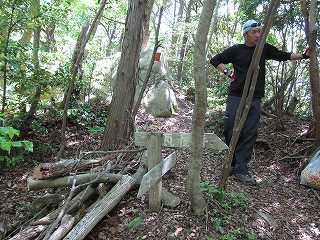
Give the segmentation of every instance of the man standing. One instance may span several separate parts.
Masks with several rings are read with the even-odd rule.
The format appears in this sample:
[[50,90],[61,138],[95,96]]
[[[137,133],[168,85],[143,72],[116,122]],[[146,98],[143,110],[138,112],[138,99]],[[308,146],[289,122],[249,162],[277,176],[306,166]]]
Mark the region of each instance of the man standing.
[[[209,62],[230,79],[229,93],[226,106],[224,125],[224,134],[227,145],[229,145],[232,135],[235,117],[241,98],[245,82],[246,76],[252,57],[255,47],[261,36],[262,29],[260,23],[254,20],[249,20],[243,24],[243,35],[245,40],[245,44],[238,44],[226,49],[212,58]],[[249,173],[248,166],[257,136],[257,130],[260,117],[261,107],[261,98],[264,97],[265,87],[265,62],[270,59],[278,61],[297,60],[310,58],[308,50],[304,54],[283,52],[266,42],[262,53],[259,65],[260,67],[257,82],[251,107],[247,119],[241,132],[232,163],[232,170],[231,174],[237,179],[243,183],[252,184],[256,183],[255,179]],[[232,62],[234,72],[228,70],[224,65]]]

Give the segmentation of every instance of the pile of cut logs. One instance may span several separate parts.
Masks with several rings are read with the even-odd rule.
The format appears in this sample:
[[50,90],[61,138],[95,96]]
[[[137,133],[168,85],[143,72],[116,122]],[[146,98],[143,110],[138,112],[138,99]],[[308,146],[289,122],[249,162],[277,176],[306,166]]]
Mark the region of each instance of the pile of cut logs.
[[[122,150],[106,152],[103,157],[93,159],[63,160],[58,162],[48,163],[42,163],[34,169],[32,176],[29,177],[27,183],[28,190],[33,191],[48,188],[56,189],[52,193],[48,193],[35,201],[32,205],[39,210],[34,218],[14,232],[12,231],[10,240],[31,240],[35,239],[40,240],[55,240],[62,239],[75,240],[84,239],[89,233],[120,201],[131,189],[140,186],[139,197],[149,191],[154,195],[151,189],[161,181],[161,177],[175,165],[176,161],[176,157],[175,152],[156,164],[150,165],[148,163],[147,155],[152,156],[152,150],[145,152],[146,148],[138,148],[140,149]],[[162,188],[160,196],[163,204],[172,207],[178,206],[179,202],[179,198]],[[129,151],[131,160],[126,166],[119,164],[119,159],[123,158]],[[64,195],[56,192],[64,192]],[[149,194],[149,204],[150,202],[150,192]],[[146,165],[149,165],[148,170]]]

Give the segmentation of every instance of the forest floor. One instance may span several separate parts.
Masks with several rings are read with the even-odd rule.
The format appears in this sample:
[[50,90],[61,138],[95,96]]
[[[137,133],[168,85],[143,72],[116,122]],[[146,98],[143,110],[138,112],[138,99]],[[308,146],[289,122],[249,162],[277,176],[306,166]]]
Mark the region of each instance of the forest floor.
[[[211,194],[205,193],[208,204],[207,215],[200,217],[195,217],[192,213],[185,187],[188,165],[191,155],[189,150],[176,151],[178,159],[176,167],[163,177],[163,186],[181,198],[181,204],[174,209],[162,208],[160,212],[156,213],[149,211],[146,200],[136,199],[137,190],[133,190],[119,203],[117,207],[96,226],[86,239],[90,240],[121,239],[269,239],[288,239],[315,240],[320,239],[320,192],[303,186],[299,184],[300,173],[305,165],[310,154],[312,142],[299,140],[299,135],[307,126],[306,122],[291,116],[287,116],[282,119],[283,129],[279,129],[278,121],[273,117],[262,116],[258,139],[250,165],[253,173],[258,177],[259,182],[258,186],[246,186],[230,178],[227,193],[220,192],[220,196],[229,196],[232,201],[220,202],[213,198]],[[0,210],[1,214],[0,221],[4,221],[10,226],[23,223],[30,214],[31,202],[46,191],[28,192],[25,185],[27,176],[31,173],[33,167],[40,161],[45,162],[50,160],[50,154],[40,154],[35,152],[29,160],[19,163],[18,167],[0,174]],[[191,132],[192,104],[178,98],[179,110],[172,118],[153,118],[143,113],[139,114],[136,124],[138,128],[150,131],[156,130],[163,132]],[[67,154],[76,156],[80,151],[96,149],[102,135],[93,135],[74,126],[68,128],[68,137]],[[203,157],[202,180],[212,187],[217,185],[222,169],[225,153],[218,153],[206,150]],[[214,113],[208,121],[207,133],[213,131],[221,137],[222,129],[222,113]],[[48,133],[38,140],[52,145],[53,136]]]

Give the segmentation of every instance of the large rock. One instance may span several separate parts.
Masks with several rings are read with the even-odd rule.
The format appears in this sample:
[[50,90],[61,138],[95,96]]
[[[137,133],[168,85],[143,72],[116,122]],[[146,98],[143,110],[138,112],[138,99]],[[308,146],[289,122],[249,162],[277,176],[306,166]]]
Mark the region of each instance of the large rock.
[[320,189],[320,149],[318,149],[311,159],[309,163],[301,173],[301,177],[300,182],[301,184],[309,186],[315,188]]
[[158,83],[157,83],[147,92],[146,96],[143,100],[143,105],[146,111],[147,112],[151,114],[155,117],[171,117],[173,113],[177,111],[177,103],[175,95],[171,87],[167,82],[162,81]]
[[[170,85],[172,81],[172,77],[169,71],[165,54],[161,52],[160,61],[155,61],[153,65],[147,89],[149,89],[142,101],[142,106],[145,107],[146,112],[150,113],[155,117],[170,117],[177,109],[177,104],[175,95]],[[91,92],[93,96],[99,96],[107,98],[111,98],[110,94],[109,94],[115,85],[116,75],[117,69],[121,54],[120,51],[106,58],[98,60],[92,76]],[[139,61],[139,73],[135,93],[134,102],[136,103],[144,81],[145,81],[150,62],[152,57],[153,49],[149,48],[142,50]]]

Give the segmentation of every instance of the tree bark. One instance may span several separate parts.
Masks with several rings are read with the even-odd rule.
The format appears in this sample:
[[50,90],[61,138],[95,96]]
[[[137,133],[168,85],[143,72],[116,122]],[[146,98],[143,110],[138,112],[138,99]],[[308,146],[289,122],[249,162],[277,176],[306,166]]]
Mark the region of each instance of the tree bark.
[[117,182],[122,176],[122,174],[101,173],[97,172],[99,173],[89,173],[81,174],[73,176],[69,176],[52,179],[39,180],[29,177],[27,180],[27,184],[28,190],[38,190],[44,188],[55,188],[59,187],[72,186],[72,182],[74,178],[75,180],[76,178],[77,184],[81,184],[88,183],[92,181],[99,182]]
[[60,225],[52,234],[49,239],[50,240],[58,240],[63,239],[63,238],[72,228],[75,222],[75,217],[72,216],[68,214],[67,214],[65,215],[64,215],[61,221]]
[[144,23],[144,27],[143,40],[142,47],[143,49],[147,47],[150,35],[150,30],[149,28],[150,24],[150,20],[153,6],[154,2],[154,0],[149,0],[147,4],[146,17],[146,19]]
[[280,0],[272,0],[269,7],[268,13],[266,17],[263,25],[264,27],[262,35],[256,47],[252,57],[251,63],[248,70],[243,91],[241,100],[236,114],[233,131],[232,137],[230,143],[230,149],[224,164],[223,175],[221,180],[218,187],[225,188],[226,184],[231,171],[231,165],[232,161],[240,134],[250,109],[256,84],[259,71],[259,64],[261,56],[263,50],[267,35],[271,27],[273,17],[279,5]]
[[309,11],[306,0],[301,0],[301,9],[305,22],[305,30],[306,38],[308,42],[311,55],[310,57],[309,72],[310,76],[311,96],[312,102],[313,124],[314,134],[316,139],[315,143],[316,147],[320,145],[320,96],[319,63],[317,57],[317,49],[316,45],[317,37],[316,18],[317,8],[317,1],[311,0],[310,5]]
[[195,86],[195,95],[196,99],[192,119],[192,158],[189,166],[188,181],[187,185],[193,211],[197,215],[204,215],[205,203],[200,187],[200,176],[202,152],[203,140],[204,136],[205,116],[207,105],[207,90],[206,85],[207,81],[206,66],[206,48],[208,33],[216,1],[214,0],[205,0],[198,26],[195,40],[193,62],[193,67]]
[[309,47],[311,52],[309,70],[312,100],[313,120],[316,141],[315,142],[316,147],[320,147],[320,89],[319,68],[319,64],[317,56],[317,37],[316,16],[317,12],[318,14],[317,7],[317,0],[311,0],[309,14]]
[[13,26],[14,14],[16,7],[16,1],[14,1],[11,6],[10,22],[8,27],[5,41],[4,52],[3,50],[4,58],[3,77],[3,88],[2,103],[2,107],[1,112],[4,113],[6,105],[6,99],[7,77],[8,71],[7,66],[8,68],[9,49],[9,43],[11,34],[13,30]]
[[163,7],[161,7],[160,10],[158,22],[155,37],[155,43],[153,51],[151,60],[149,65],[148,68],[145,79],[142,86],[137,100],[135,104],[133,109],[132,114],[133,119],[135,119],[135,117],[139,109],[143,96],[149,81],[154,63],[154,59],[155,53],[156,53],[159,46],[159,40],[158,42],[160,28],[162,15],[163,11]]
[[[171,52],[173,57],[175,58],[177,54],[176,51],[177,44],[178,38],[178,31],[173,27],[180,24],[183,14],[184,10],[185,0],[179,0],[179,8],[177,16],[177,20],[173,26],[172,28],[173,32],[172,31],[171,48]],[[177,3],[177,0],[176,1]]]
[[132,111],[134,99],[137,77],[138,79],[138,65],[142,43],[144,29],[143,29],[146,19],[146,13],[149,6],[147,1],[135,0],[129,1],[129,7],[127,16],[121,56],[117,71],[117,75],[110,108],[110,113],[108,117],[103,140],[101,145],[102,149],[115,148],[117,145],[124,144],[128,141],[131,131],[130,126],[133,126],[133,120]]
[[23,230],[8,240],[31,240],[35,238],[37,236],[47,228],[48,227],[43,225],[40,225],[36,226],[31,226]]
[[103,162],[107,161],[107,158],[99,158],[101,159],[79,160],[64,160],[56,162],[44,163],[39,164],[38,166],[34,168],[32,175],[33,179],[39,179],[39,180],[52,178],[69,175],[71,172],[82,171],[87,170],[96,166],[102,163]]
[[188,38],[189,31],[188,26],[191,20],[191,13],[194,2],[194,0],[189,0],[189,2],[187,8],[185,22],[185,29],[183,35],[181,47],[179,57],[179,62],[177,72],[177,80],[179,84],[181,84],[183,69],[184,62],[184,58],[186,53],[186,49]]

